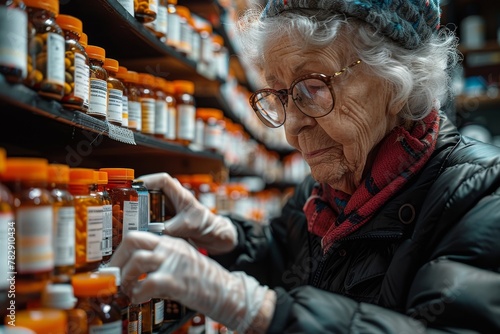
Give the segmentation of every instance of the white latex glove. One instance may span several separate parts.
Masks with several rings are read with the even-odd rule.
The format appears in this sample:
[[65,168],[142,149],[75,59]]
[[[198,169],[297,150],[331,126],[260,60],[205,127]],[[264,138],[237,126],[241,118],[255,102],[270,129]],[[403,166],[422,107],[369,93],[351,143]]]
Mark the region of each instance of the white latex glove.
[[[196,310],[225,325],[231,329],[236,329],[239,333],[265,331],[270,323],[274,311],[276,300],[275,292],[266,286],[262,286],[252,277],[242,272],[230,272],[208,257],[201,254],[185,240],[168,236],[160,236],[145,232],[133,231],[126,236],[112,257],[109,266],[117,266],[121,268],[122,281],[121,286],[123,290],[131,299],[131,303],[141,303],[153,298],[171,298],[192,309]],[[139,276],[144,273],[149,273],[144,280],[138,281]]]
[[161,189],[164,194],[172,203],[175,209],[176,214],[172,219],[165,221],[165,234],[178,237],[191,239],[197,246],[205,249],[212,255],[227,253],[234,249],[237,243],[237,230],[233,223],[227,218],[213,213],[196,199],[193,194],[181,185],[178,180],[173,178],[168,173],[156,173],[139,177],[148,189]]

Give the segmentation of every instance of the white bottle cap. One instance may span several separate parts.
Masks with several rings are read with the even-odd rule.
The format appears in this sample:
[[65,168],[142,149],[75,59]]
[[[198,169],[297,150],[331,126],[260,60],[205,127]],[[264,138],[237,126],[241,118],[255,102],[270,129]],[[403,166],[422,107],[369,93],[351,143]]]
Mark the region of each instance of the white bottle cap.
[[159,235],[163,234],[164,227],[164,223],[160,222],[155,222],[157,223],[149,223],[148,226],[148,231],[152,233],[159,234]]
[[42,306],[50,308],[65,310],[72,309],[75,305],[77,300],[74,296],[73,287],[69,284],[47,284],[43,292],[41,300]]
[[115,276],[116,286],[119,287],[120,287],[121,283],[121,275],[120,268],[118,267],[103,267],[105,268],[101,268],[97,271],[104,273],[109,273]]

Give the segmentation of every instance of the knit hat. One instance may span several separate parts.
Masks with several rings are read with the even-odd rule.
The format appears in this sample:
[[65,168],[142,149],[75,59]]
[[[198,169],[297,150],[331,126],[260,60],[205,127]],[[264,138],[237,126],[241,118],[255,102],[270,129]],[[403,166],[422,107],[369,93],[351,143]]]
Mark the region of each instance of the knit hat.
[[261,19],[276,16],[287,10],[310,9],[325,10],[334,13],[340,13],[363,20],[374,27],[381,33],[395,41],[406,49],[415,49],[418,47],[434,33],[440,28],[440,13],[439,0],[269,0],[261,16]]

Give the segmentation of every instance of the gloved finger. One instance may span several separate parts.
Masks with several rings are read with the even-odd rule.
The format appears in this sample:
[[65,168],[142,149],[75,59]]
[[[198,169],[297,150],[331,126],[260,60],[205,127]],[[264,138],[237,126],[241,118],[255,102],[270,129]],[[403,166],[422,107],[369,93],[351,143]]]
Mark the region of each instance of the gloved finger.
[[160,240],[159,236],[152,233],[139,231],[130,231],[123,239],[121,243],[115,251],[108,265],[122,268],[130,259],[132,255],[135,251],[140,249],[153,250],[157,245]]
[[130,296],[135,286],[139,284],[139,280],[142,275],[150,273],[156,271],[160,267],[164,260],[165,260],[163,256],[153,251],[147,250],[138,250],[133,253],[130,259],[125,265],[122,269],[121,273],[122,277],[121,287],[126,294]]
[[173,296],[167,293],[171,290],[171,280],[176,279],[170,275],[165,275],[165,273],[159,274],[153,272],[147,276],[144,280],[137,282],[129,295],[132,303],[137,304],[143,303],[152,298],[170,298]]
[[167,198],[173,205],[176,211],[181,211],[191,200],[194,196],[184,187],[180,183],[177,179],[172,178],[168,173],[156,173],[138,177],[143,181],[145,186],[149,189],[161,189]]
[[187,238],[191,235],[187,229],[186,230],[184,214],[180,213],[165,221],[164,222],[164,234],[171,236],[182,238]]

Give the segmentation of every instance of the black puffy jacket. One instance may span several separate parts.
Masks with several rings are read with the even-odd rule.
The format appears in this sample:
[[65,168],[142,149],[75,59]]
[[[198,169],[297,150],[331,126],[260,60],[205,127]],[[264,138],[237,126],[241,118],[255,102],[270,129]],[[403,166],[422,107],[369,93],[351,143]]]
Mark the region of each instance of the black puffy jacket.
[[248,222],[234,221],[239,231],[239,243],[234,252],[214,258],[231,270],[243,270],[276,291],[278,298],[269,333],[442,333],[500,333],[500,149],[460,136],[455,127],[447,120],[443,118],[435,151],[423,170],[386,204],[374,218],[354,233],[335,244],[326,256],[322,255],[319,237],[308,233],[306,219],[302,209],[315,181],[308,177],[296,190],[285,206],[280,217],[273,220],[269,226],[260,227]]

